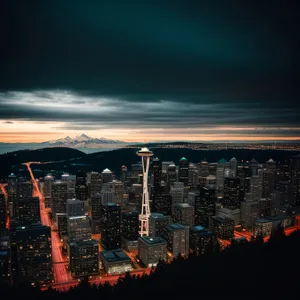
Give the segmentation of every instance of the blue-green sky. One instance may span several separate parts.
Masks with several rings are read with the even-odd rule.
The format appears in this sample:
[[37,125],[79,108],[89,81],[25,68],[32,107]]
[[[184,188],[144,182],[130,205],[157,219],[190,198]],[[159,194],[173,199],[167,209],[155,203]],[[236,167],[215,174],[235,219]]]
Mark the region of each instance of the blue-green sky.
[[0,11],[0,22],[3,42],[0,48],[0,141],[24,141],[43,140],[46,134],[52,137],[76,134],[83,131],[97,137],[101,136],[126,140],[153,139],[227,139],[264,139],[297,138],[300,132],[299,89],[299,36],[298,26],[299,6],[298,1],[176,1],[124,1],[88,1],[2,0]]

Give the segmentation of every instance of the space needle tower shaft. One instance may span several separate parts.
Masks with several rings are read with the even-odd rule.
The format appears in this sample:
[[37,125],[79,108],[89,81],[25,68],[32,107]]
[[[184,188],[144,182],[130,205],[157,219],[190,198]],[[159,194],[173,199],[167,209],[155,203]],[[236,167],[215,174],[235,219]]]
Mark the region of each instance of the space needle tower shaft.
[[141,214],[139,215],[140,227],[140,236],[148,236],[149,234],[149,228],[150,206],[149,198],[148,185],[148,174],[149,170],[150,158],[153,154],[148,148],[142,148],[141,150],[137,152],[137,155],[142,157],[143,182],[143,188],[142,203]]

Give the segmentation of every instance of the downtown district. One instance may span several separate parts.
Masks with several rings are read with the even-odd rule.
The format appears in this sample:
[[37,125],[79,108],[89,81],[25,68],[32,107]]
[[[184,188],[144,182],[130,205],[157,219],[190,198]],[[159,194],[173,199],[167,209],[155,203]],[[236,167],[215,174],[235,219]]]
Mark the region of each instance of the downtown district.
[[30,162],[23,164],[23,172],[8,175],[6,182],[0,184],[0,257],[1,279],[13,285],[24,281],[46,288],[50,285],[54,288],[64,291],[77,284],[81,278],[88,276],[91,283],[100,284],[106,282],[113,284],[127,272],[137,275],[148,274],[161,259],[168,261],[179,255],[187,256],[191,251],[199,255],[228,246],[232,240],[243,242],[259,235],[267,239],[280,226],[284,227],[285,233],[289,234],[298,229],[300,212],[300,156],[294,156],[288,161],[275,162],[271,159],[265,162],[259,162],[255,160],[239,162],[233,157],[229,162],[221,158],[218,162],[189,162],[188,158],[182,157],[178,162],[158,160],[148,148],[142,148],[138,153],[137,162],[128,168],[122,165],[119,178],[107,168],[101,173],[79,171],[75,174],[69,174],[62,171],[52,171],[37,179],[31,165],[39,162]]

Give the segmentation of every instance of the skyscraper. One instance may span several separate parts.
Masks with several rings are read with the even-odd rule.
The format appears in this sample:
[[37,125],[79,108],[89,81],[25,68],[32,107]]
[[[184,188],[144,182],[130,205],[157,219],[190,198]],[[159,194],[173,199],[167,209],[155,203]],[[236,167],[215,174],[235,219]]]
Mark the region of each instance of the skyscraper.
[[181,224],[175,224],[169,224],[164,230],[163,236],[164,238],[167,242],[167,247],[174,257],[177,257],[179,254],[184,255],[188,255],[189,253],[189,227]]
[[45,206],[46,208],[50,208],[51,207],[52,197],[52,185],[54,181],[54,177],[53,176],[48,174],[48,175],[44,177],[43,194],[44,192],[45,202]]
[[233,159],[230,159],[229,163],[230,171],[230,177],[236,177],[237,175],[237,167],[238,163],[235,157],[231,158]]
[[134,212],[123,212],[122,215],[122,220],[121,233],[124,238],[130,241],[134,241],[138,240],[139,234],[139,220],[138,215],[140,214],[136,211],[132,211]]
[[151,213],[149,220],[149,235],[152,237],[162,236],[163,234],[164,229],[171,221],[171,217],[169,216],[164,215],[160,213]]
[[196,225],[195,224],[195,208],[186,203],[180,203],[174,205],[174,212],[172,218],[174,223],[179,223],[183,225],[190,226]]
[[106,205],[102,205],[101,208],[101,242],[103,246],[106,250],[112,250],[117,249],[121,247],[121,211],[119,206],[114,203],[109,203]]
[[195,224],[197,225],[201,225],[204,227],[208,227],[209,225],[209,217],[215,215],[216,190],[214,186],[208,186],[210,185],[203,187],[200,188],[200,192],[199,197],[196,197],[195,208]]
[[61,177],[62,182],[66,182],[67,183],[67,187],[68,197],[70,199],[75,198],[76,194],[75,196],[76,179],[76,175],[72,175],[65,173],[67,174],[63,174]]
[[173,183],[177,181],[177,177],[176,166],[174,163],[173,163],[169,164],[169,165],[167,169],[167,182],[169,186]]
[[291,189],[291,200],[292,204],[299,206],[300,204],[300,155],[295,155],[297,156],[293,156],[290,161],[290,171]]
[[17,266],[16,281],[28,281],[33,283],[37,282],[42,283],[48,283],[53,281],[53,271],[51,253],[51,238],[50,227],[45,226],[38,224],[33,224],[28,226],[19,226],[14,230],[12,232],[12,241],[15,245],[17,263],[16,261],[14,266]]
[[102,177],[100,173],[96,172],[89,172],[91,173],[87,173],[87,177],[88,189],[89,193],[88,193],[90,198],[96,194],[99,193],[101,193],[102,181]]
[[27,181],[28,182],[18,182],[17,185],[17,199],[26,198],[32,197],[33,188],[32,183]]
[[40,201],[38,197],[25,197],[17,200],[16,204],[17,212],[16,210],[15,220],[16,222],[19,226],[24,225],[29,225],[35,223],[40,223]]
[[15,217],[14,216],[15,209],[14,208],[17,197],[17,178],[14,173],[11,173],[8,177],[7,194],[8,192],[8,206],[9,212],[11,217]]
[[52,215],[54,220],[56,220],[56,214],[59,213],[66,213],[66,204],[68,197],[68,186],[67,182],[57,181],[55,181],[52,186]]
[[100,229],[101,213],[101,196],[100,194],[96,194],[91,197],[91,221],[92,233],[100,233]]
[[97,241],[93,240],[88,240],[86,241],[80,241],[74,242],[74,241],[69,244],[68,251],[68,255],[70,258],[69,264],[69,268],[73,277],[83,277],[89,275],[95,275],[99,274],[99,257],[98,245]]
[[91,238],[91,229],[89,220],[87,216],[70,216],[72,217],[67,217],[67,230],[69,241],[69,242],[74,241],[78,242],[83,241],[90,240]]
[[66,205],[66,212],[68,217],[77,216],[83,216],[84,214],[84,202],[80,200],[73,198],[75,199],[68,199]]
[[242,200],[242,194],[240,190],[240,181],[239,177],[226,177],[224,180],[224,192],[223,203],[224,207],[232,209],[240,208],[240,204]]
[[218,161],[216,175],[216,189],[217,195],[222,196],[223,196],[224,190],[224,181],[225,169],[227,165],[227,161],[224,159],[222,159]]
[[86,173],[82,171],[78,171],[76,175],[76,180],[75,191],[76,199],[78,199],[84,202],[85,204],[85,206],[87,206],[88,194],[88,190],[86,182]]
[[137,155],[142,157],[143,182],[143,187],[142,206],[141,213],[139,217],[140,223],[141,221],[140,234],[141,236],[145,235],[148,236],[149,234],[149,226],[150,206],[148,188],[148,174],[150,161],[150,157],[154,154],[147,148],[142,148],[141,150],[137,152]]
[[189,161],[184,157],[182,157],[179,161],[179,181],[184,183],[185,188],[187,185],[188,187],[189,171]]
[[107,168],[103,170],[101,174],[102,176],[102,182],[103,184],[111,182],[113,178],[112,177],[113,173],[112,175],[112,171]]

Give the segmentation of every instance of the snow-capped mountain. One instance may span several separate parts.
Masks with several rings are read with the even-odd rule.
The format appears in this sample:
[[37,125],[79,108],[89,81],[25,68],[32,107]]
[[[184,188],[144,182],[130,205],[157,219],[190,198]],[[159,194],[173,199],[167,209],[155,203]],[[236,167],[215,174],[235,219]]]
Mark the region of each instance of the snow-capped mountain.
[[76,148],[85,147],[92,147],[97,145],[108,144],[126,144],[128,143],[122,141],[116,140],[107,139],[102,137],[100,138],[94,138],[90,137],[83,133],[83,134],[79,135],[74,138],[70,138],[68,135],[67,137],[56,140],[47,141],[43,143],[44,145],[59,146],[64,146]]

